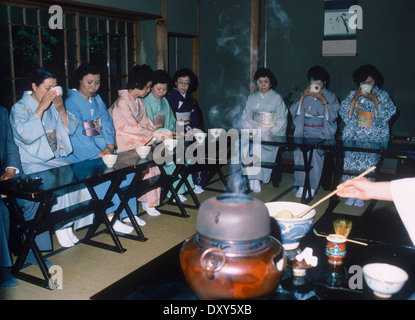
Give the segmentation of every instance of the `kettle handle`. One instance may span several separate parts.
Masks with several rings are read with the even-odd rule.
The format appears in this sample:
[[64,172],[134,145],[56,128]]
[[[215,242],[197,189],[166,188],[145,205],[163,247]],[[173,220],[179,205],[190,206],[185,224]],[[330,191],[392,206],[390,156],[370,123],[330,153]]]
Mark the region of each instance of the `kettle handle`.
[[[222,269],[226,262],[226,256],[224,252],[220,249],[218,248],[210,248],[206,250],[205,250],[201,256],[200,259],[200,263],[201,267],[205,272],[207,278],[211,280],[213,280],[215,276],[214,273],[217,272]],[[219,253],[221,257],[221,259],[219,258],[218,260],[218,256],[215,252]],[[218,266],[218,262],[220,262],[219,264]]]

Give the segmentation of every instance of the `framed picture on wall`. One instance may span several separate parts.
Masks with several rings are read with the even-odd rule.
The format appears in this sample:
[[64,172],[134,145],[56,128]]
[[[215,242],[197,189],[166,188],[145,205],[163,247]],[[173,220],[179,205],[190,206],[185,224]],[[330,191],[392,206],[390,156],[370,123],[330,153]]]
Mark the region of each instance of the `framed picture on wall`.
[[324,31],[322,47],[322,56],[355,56],[357,53],[356,29],[352,23],[356,13],[350,8],[357,5],[357,0],[324,0]]

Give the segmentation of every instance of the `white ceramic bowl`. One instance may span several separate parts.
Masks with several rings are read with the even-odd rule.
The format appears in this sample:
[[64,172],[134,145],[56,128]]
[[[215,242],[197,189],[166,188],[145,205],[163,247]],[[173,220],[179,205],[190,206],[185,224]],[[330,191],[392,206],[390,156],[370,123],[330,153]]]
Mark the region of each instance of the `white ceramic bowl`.
[[112,154],[108,154],[110,155],[103,155],[102,157],[103,161],[107,166],[108,168],[112,168],[116,162],[117,161],[118,155]]
[[297,248],[301,239],[308,234],[312,227],[314,223],[314,218],[316,213],[315,209],[310,210],[305,216],[301,218],[291,219],[284,219],[275,217],[277,213],[284,210],[288,210],[294,215],[298,214],[309,208],[309,206],[301,203],[291,202],[277,201],[275,202],[271,202],[265,203],[266,207],[268,208],[269,214],[272,217],[276,220],[280,229],[281,234],[281,238],[282,244],[285,250],[293,250]]
[[137,146],[135,149],[137,153],[141,159],[145,159],[149,153],[151,149],[151,146]]
[[164,142],[164,144],[167,150],[169,151],[173,151],[177,144],[177,140],[173,139],[165,139]]
[[206,133],[202,132],[196,132],[198,133],[194,133],[194,137],[197,143],[201,143],[200,144],[204,142],[207,135]]
[[392,295],[400,291],[405,283],[408,279],[408,274],[402,269],[396,266],[384,263],[372,263],[364,266],[363,269],[364,278],[369,288],[373,290],[375,295],[384,298],[388,298]]
[[212,128],[210,129],[209,130],[209,131],[213,138],[217,139],[221,134],[225,132],[226,131],[222,128]]

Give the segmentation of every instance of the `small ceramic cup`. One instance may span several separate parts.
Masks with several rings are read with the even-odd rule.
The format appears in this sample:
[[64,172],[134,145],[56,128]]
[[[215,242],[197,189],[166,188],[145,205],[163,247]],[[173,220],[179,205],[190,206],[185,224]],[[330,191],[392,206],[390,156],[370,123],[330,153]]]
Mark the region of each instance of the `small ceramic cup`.
[[366,84],[362,84],[361,86],[360,84],[360,87],[362,91],[364,94],[368,94],[372,91],[373,87],[370,85]]
[[321,87],[319,85],[315,84],[310,84],[310,92],[317,93],[319,93],[321,91]]
[[56,95],[62,96],[63,92],[63,90],[61,86],[56,86],[51,89],[53,90],[58,94]]
[[328,258],[328,262],[333,265],[339,265],[343,263],[343,260],[346,254],[346,237],[339,235],[335,234],[331,234],[327,236],[327,243],[325,253]]

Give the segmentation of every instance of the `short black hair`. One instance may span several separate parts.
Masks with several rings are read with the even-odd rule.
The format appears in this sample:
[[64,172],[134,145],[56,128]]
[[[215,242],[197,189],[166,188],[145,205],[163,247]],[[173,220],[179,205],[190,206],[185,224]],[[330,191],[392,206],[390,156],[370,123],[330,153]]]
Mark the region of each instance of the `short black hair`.
[[57,75],[43,68],[37,68],[33,73],[31,79],[31,80],[33,84],[34,82],[37,87],[43,83],[44,81],[45,80],[49,78],[57,79]]
[[271,88],[274,89],[277,87],[278,82],[275,76],[269,69],[264,68],[260,68],[255,72],[253,82],[256,86],[257,84],[257,80],[262,77],[268,77],[270,80]]
[[380,88],[382,87],[384,83],[384,79],[382,74],[381,73],[375,66],[368,64],[360,67],[353,72],[353,79],[355,83],[359,86],[361,82],[365,82],[366,80],[369,76],[371,77],[375,80],[375,84]]
[[148,65],[144,64],[142,65],[135,65],[130,71],[128,76],[127,89],[137,89],[135,88],[142,90],[146,86],[148,82],[152,81],[153,75],[153,70]]
[[153,72],[152,81],[152,86],[159,83],[164,84],[170,85],[170,78],[167,72],[163,70],[160,69]]
[[187,68],[183,68],[176,71],[173,76],[173,83],[176,83],[178,79],[179,78],[188,76],[190,80],[190,84],[188,90],[189,92],[193,92],[197,90],[198,85],[198,81],[197,77],[191,69]]
[[316,81],[320,80],[325,83],[326,83],[327,88],[330,81],[330,76],[329,74],[323,67],[319,66],[313,66],[308,70],[307,75],[308,80],[311,81],[313,80]]
[[78,82],[82,80],[85,75],[91,74],[95,75],[99,74],[101,77],[102,72],[100,67],[98,65],[89,63],[85,63],[78,67],[78,68],[75,73],[75,80],[78,81]]

